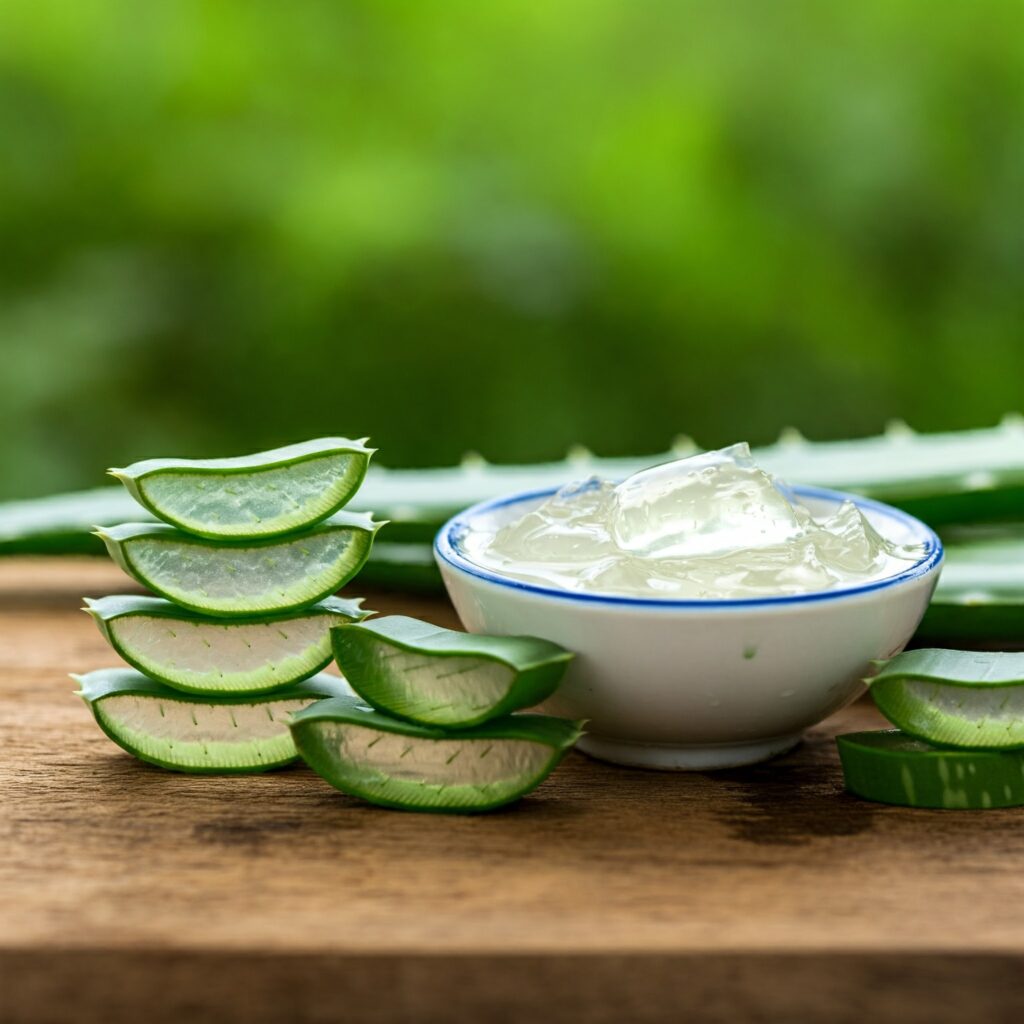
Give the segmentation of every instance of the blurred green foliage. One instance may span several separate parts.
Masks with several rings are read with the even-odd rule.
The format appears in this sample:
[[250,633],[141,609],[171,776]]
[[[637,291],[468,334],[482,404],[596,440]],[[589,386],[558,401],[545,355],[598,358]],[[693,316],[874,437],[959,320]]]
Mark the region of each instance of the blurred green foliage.
[[658,450],[683,431],[705,444],[769,440],[786,423],[821,438],[874,432],[895,415],[924,430],[987,424],[1021,401],[1024,376],[1024,6],[1019,2],[831,2],[561,0],[557,2],[159,2],[12,0],[0,12],[0,462],[2,498],[100,483],[102,468],[146,455],[230,454],[323,433],[371,434],[389,465],[441,464],[472,448],[497,461],[556,457],[573,441],[610,455]]

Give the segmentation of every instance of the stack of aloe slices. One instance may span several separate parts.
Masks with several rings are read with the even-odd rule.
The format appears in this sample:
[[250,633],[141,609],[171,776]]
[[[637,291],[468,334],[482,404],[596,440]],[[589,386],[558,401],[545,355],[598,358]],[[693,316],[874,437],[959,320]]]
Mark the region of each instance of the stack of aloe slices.
[[1024,653],[979,652],[931,649],[907,651],[884,663],[869,685],[877,707],[897,729],[839,735],[837,741],[847,788],[855,794],[876,801],[913,807],[979,809],[1024,805]]
[[344,681],[322,672],[331,660],[330,628],[366,618],[360,601],[329,597],[355,576],[366,559],[379,525],[369,515],[340,512],[362,483],[372,451],[360,440],[326,438],[245,457],[209,460],[162,459],[145,461],[113,472],[141,504],[164,523],[128,523],[96,531],[120,567],[158,596],[110,596],[85,602],[105,638],[131,668],[104,669],[75,678],[100,727],[120,746],[143,760],[171,769],[192,772],[252,772],[278,767],[298,757],[286,723],[291,714],[318,699],[349,694]]
[[573,655],[557,645],[538,638],[485,636],[455,632],[399,615],[331,628],[334,656],[359,699],[345,696],[320,701],[294,714],[290,725],[297,749],[310,767],[339,790],[382,806],[422,811],[473,812],[489,810],[514,801],[539,786],[581,735],[581,723],[541,714],[517,714],[552,695]]

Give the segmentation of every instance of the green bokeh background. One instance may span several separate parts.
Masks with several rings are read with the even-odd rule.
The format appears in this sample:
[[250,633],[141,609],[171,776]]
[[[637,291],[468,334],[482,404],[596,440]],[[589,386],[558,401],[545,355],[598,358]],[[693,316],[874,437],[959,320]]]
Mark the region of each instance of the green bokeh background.
[[99,484],[104,467],[148,455],[228,455],[324,433],[371,434],[387,465],[451,463],[469,448],[497,461],[554,458],[576,441],[608,455],[661,450],[679,432],[706,444],[770,440],[788,423],[820,439],[876,432],[892,416],[925,430],[989,424],[1024,398],[1024,3],[1007,2],[630,2],[623,0],[163,3],[15,0],[0,13],[0,468],[0,498]]

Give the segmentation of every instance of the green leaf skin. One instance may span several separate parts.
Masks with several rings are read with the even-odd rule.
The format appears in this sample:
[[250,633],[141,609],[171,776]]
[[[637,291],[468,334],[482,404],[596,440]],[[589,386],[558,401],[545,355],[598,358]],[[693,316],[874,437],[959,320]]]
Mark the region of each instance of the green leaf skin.
[[301,611],[279,615],[226,620],[199,615],[158,597],[116,595],[94,600],[86,598],[86,610],[93,618],[105,639],[122,658],[141,673],[185,693],[217,695],[262,693],[283,689],[324,669],[331,661],[330,626],[361,620],[374,613],[359,608],[362,599],[350,600],[332,597]]
[[1024,641],[1024,527],[1018,523],[949,530],[943,538],[946,558],[934,596],[916,635],[918,642],[931,640],[968,645],[982,643],[1005,646],[1018,645]]
[[389,523],[386,539],[373,544],[369,558],[360,573],[360,584],[365,587],[427,593],[444,593],[443,581],[433,554],[432,544],[426,543],[393,543],[392,524]]
[[938,597],[930,604],[915,636],[915,642],[947,642],[965,645],[982,645],[1011,646],[1024,642],[1024,594],[1017,598],[993,594],[979,593],[960,600],[950,600]]
[[384,524],[373,522],[368,515],[342,513],[302,533],[274,539],[228,544],[195,537],[163,524],[131,523],[96,531],[106,544],[108,551],[125,572],[157,594],[192,611],[219,617],[265,616],[305,608],[329,596],[356,575],[368,557],[376,531]]
[[101,729],[118,746],[143,761],[174,771],[198,774],[224,774],[257,773],[284,766],[298,757],[287,725],[288,715],[322,698],[342,696],[350,691],[342,679],[323,673],[270,695],[192,696],[173,690],[129,668],[110,668],[72,677],[81,685],[78,694],[85,700]]
[[373,708],[409,721],[449,728],[465,728],[540,703],[554,692],[573,655],[556,644],[533,637],[484,636],[449,630],[405,616],[389,616],[364,624],[341,625],[330,630],[334,656],[353,689]]
[[365,439],[323,438],[242,457],[200,460],[178,459],[151,459],[108,471],[122,482],[131,496],[157,518],[199,537],[232,540],[274,537],[304,529],[330,517],[350,500],[362,483],[374,450],[366,447]]
[[946,809],[983,809],[1013,807],[1024,804],[1024,754],[1018,752],[949,750],[933,747],[897,730],[840,734],[836,739],[847,790],[865,799],[907,807]]
[[297,748],[307,764],[330,784],[345,793],[388,808],[431,812],[466,813],[486,811],[511,803],[535,789],[546,778],[581,735],[581,723],[540,715],[525,714],[503,717],[465,730],[448,730],[401,721],[367,708],[353,697],[323,700],[293,715],[290,726]]
[[904,732],[932,744],[960,748],[988,750],[1024,749],[1024,653],[973,652],[952,650],[919,649],[902,653],[884,664],[877,675],[868,681],[871,694],[881,712]]

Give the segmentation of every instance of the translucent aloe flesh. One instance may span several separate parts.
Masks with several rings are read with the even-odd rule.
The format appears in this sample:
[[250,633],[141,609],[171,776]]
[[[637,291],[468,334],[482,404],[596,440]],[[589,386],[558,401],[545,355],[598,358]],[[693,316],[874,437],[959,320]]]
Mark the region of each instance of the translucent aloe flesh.
[[462,813],[488,810],[512,802],[539,786],[581,735],[580,724],[547,716],[527,714],[503,717],[469,729],[449,730],[404,722],[373,711],[351,697],[326,700],[296,714],[290,724],[297,748],[308,765],[336,789],[382,806],[411,810]]
[[258,693],[281,689],[324,669],[331,660],[330,627],[360,620],[373,613],[360,609],[361,600],[327,599],[304,610],[271,617],[226,620],[202,616],[157,597],[115,595],[96,600],[86,599],[86,609],[116,652],[130,665],[156,680],[181,691],[202,694]]
[[334,593],[357,573],[367,559],[378,525],[367,515],[343,513],[302,533],[274,539],[226,544],[198,538],[163,524],[131,523],[97,530],[114,560],[132,577],[161,596],[188,609],[213,616],[267,615],[305,607]]
[[324,438],[236,458],[196,460],[182,459],[151,459],[108,471],[124,484],[130,495],[157,518],[201,537],[234,539],[277,536],[311,526],[340,510],[356,492],[363,481],[373,449],[366,448],[365,439]]
[[1024,653],[973,652],[951,650],[920,649],[902,653],[884,664],[878,674],[869,681],[870,691],[880,711],[904,732],[933,744],[964,748],[999,750],[1024,748]]
[[573,655],[553,642],[531,637],[482,636],[449,630],[405,616],[390,616],[363,623],[339,626],[330,631],[335,658],[353,689],[375,709],[412,721],[446,727],[467,727],[539,703],[553,693]]
[[909,807],[952,809],[983,809],[1012,807],[1024,804],[1024,753],[1004,751],[955,750],[936,748],[895,729],[839,735],[836,739],[846,786],[850,792],[869,800]]
[[90,708],[99,726],[114,743],[143,761],[173,770],[194,773],[241,773],[260,772],[285,765],[295,760],[297,753],[287,725],[290,715],[323,698],[338,696],[349,692],[342,679],[322,673],[277,693],[262,695],[208,697],[190,696],[166,687],[132,669],[114,668],[72,677],[81,685],[78,692]]

